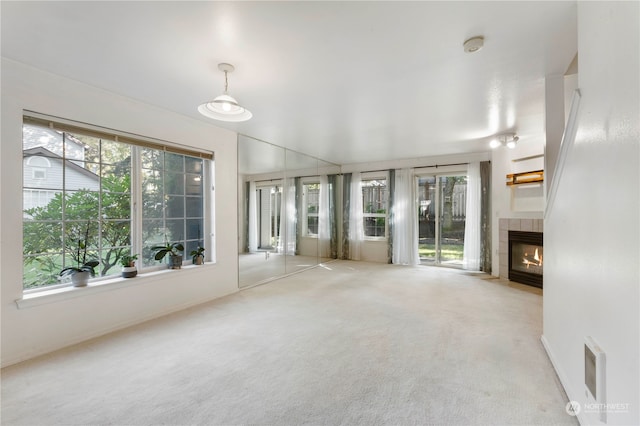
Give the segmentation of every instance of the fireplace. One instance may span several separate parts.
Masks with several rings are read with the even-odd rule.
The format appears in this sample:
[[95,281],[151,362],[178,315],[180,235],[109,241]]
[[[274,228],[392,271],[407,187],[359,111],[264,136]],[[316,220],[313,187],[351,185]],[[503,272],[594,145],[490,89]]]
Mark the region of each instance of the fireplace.
[[508,233],[509,248],[508,275],[509,280],[541,288],[543,287],[543,234],[539,232],[511,231],[511,229]]

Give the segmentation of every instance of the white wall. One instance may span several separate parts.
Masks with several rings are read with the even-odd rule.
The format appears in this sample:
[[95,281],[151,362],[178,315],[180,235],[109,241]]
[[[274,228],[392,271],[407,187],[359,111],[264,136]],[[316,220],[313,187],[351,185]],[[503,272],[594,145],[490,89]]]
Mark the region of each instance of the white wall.
[[578,2],[579,88],[582,94],[575,145],[568,154],[554,203],[545,216],[545,247],[544,332],[543,341],[570,399],[582,403],[581,424],[600,424],[596,414],[585,411],[584,364],[584,336],[592,336],[606,353],[606,402],[610,404],[630,404],[618,413],[608,412],[607,424],[640,425],[640,279],[639,172],[640,136],[639,111],[640,93],[639,78],[640,2]]
[[[2,125],[0,150],[1,168],[0,175],[2,202],[0,209],[0,264],[2,341],[1,366],[7,365],[130,325],[237,291],[237,154],[235,133],[216,127],[205,122],[189,118],[92,87],[2,58]],[[18,308],[15,301],[22,297],[22,204],[21,171],[22,163],[22,109],[30,110],[214,151],[216,159],[215,228],[217,247],[217,263],[178,271],[167,271],[148,277],[139,277],[102,291],[89,288],[72,290],[73,297],[61,297],[46,299],[48,303]]]

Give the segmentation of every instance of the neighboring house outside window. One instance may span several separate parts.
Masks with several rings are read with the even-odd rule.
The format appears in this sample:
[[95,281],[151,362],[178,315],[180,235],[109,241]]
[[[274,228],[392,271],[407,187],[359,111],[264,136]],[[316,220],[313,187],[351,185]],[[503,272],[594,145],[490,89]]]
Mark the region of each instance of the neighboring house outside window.
[[319,198],[320,186],[319,182],[308,182],[303,184],[303,210],[305,217],[303,221],[304,224],[303,235],[311,237],[317,237],[319,224]]
[[[76,266],[86,244],[88,260],[98,260],[97,276],[104,277],[121,275],[119,261],[124,255],[139,254],[138,269],[164,267],[153,259],[152,245],[162,245],[166,242],[181,242],[184,246],[184,260],[190,260],[189,252],[199,246],[205,246],[205,197],[203,175],[210,172],[209,160],[147,147],[124,143],[109,139],[55,130],[25,122],[23,127],[23,285],[25,289],[47,287],[60,284],[58,273],[65,267]],[[35,171],[48,164],[44,178]],[[142,200],[142,208],[137,210],[138,200]]]
[[388,233],[388,211],[387,204],[388,200],[387,187],[387,180],[386,176],[376,176],[368,174],[362,174],[362,181],[363,211],[363,221],[364,235],[365,239],[378,240],[387,238]]

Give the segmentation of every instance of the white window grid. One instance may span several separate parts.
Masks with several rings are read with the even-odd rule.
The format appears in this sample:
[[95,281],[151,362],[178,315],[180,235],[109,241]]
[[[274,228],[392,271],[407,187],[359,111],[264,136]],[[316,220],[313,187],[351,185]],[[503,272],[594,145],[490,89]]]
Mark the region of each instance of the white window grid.
[[[376,172],[372,173],[362,173],[361,175],[363,204],[363,221],[365,226],[363,226],[364,238],[366,240],[377,241],[385,241],[388,237],[388,212],[388,174],[386,173],[382,174]],[[384,187],[385,189],[383,198],[376,200],[375,204],[379,207],[383,207],[383,209],[375,209],[378,210],[384,210],[384,213],[374,212],[368,212],[369,204],[365,198],[365,194],[366,188],[370,188],[372,187]],[[384,219],[384,235],[370,236],[366,235],[366,226],[367,219],[374,219],[377,223],[377,219]]]
[[[132,165],[130,170],[132,195],[131,204],[131,216],[127,220],[131,221],[130,237],[131,241],[131,253],[140,255],[142,251],[141,234],[142,214],[141,209],[137,209],[142,197],[142,189],[134,191],[133,188],[140,188],[142,168],[140,163],[135,161],[140,158],[139,152],[143,147],[131,146],[132,151],[131,155]],[[203,224],[202,235],[198,238],[203,241],[204,245],[212,251],[207,258],[215,262],[215,249],[212,237],[213,215],[213,161],[204,160],[202,174],[203,185],[202,190],[202,216]],[[46,206],[57,194],[65,191],[64,189],[58,190],[46,190],[34,189],[23,187],[23,206],[25,210],[29,208]],[[25,293],[43,290],[47,290],[68,285],[69,284],[49,284],[32,289],[26,289]],[[136,264],[140,271],[145,272],[166,268],[162,265],[144,266],[141,261]],[[185,243],[185,248],[182,256],[187,265],[191,259]],[[188,239],[186,229],[180,242],[186,243]],[[101,221],[97,219],[98,225],[97,235],[101,235]],[[96,280],[112,279],[113,275],[96,278]],[[185,211],[184,220],[189,219]],[[41,168],[33,168],[37,170],[47,171]],[[28,220],[29,216],[25,214],[24,219]],[[190,173],[185,170],[185,176]],[[63,172],[63,187],[65,186]],[[62,218],[62,224],[67,219]],[[102,245],[99,238],[99,246]],[[101,251],[100,246],[97,253]]]

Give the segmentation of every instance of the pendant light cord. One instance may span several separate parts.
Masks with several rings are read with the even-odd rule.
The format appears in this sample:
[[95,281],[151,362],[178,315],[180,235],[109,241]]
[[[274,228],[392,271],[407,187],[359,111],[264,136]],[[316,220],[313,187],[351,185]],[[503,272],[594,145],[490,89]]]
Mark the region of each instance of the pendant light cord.
[[225,86],[224,93],[227,94],[228,92],[228,77],[227,79],[228,72],[226,71],[224,71],[225,77]]

